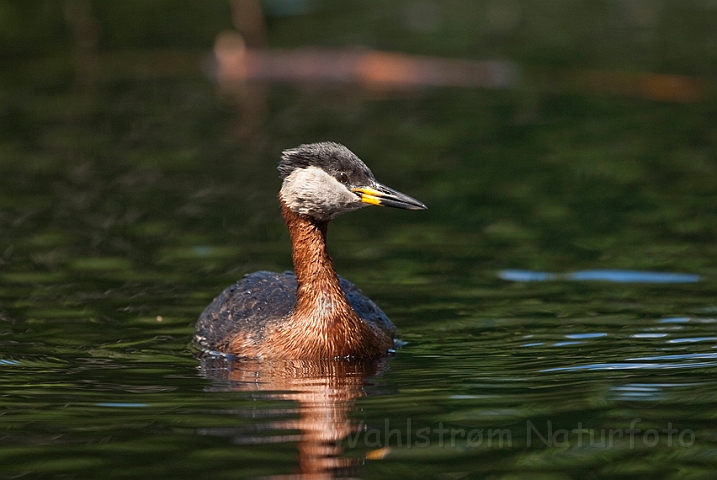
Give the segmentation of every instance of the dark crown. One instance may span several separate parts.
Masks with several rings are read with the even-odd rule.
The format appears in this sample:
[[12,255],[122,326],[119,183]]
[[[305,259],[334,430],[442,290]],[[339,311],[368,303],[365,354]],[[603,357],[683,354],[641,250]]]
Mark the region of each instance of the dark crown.
[[277,167],[283,180],[297,169],[312,167],[320,168],[333,177],[337,177],[340,173],[344,173],[350,180],[352,184],[358,185],[362,184],[366,185],[368,181],[374,178],[369,168],[352,152],[346,147],[340,144],[332,142],[321,142],[317,143],[307,144],[283,151],[282,158]]

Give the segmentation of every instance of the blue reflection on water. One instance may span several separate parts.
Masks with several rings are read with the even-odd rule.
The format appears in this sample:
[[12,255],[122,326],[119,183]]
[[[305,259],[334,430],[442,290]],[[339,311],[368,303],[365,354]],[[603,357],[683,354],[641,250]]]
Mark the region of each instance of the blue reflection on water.
[[690,343],[708,341],[713,341],[717,340],[717,337],[696,337],[694,338],[679,338],[668,340],[667,343]]
[[148,404],[144,403],[97,403],[94,405],[102,407],[129,408],[137,408],[150,406]]
[[[551,368],[542,370],[542,372],[570,371],[589,370],[617,370],[640,369],[665,369],[688,368],[711,366],[717,365],[717,361],[674,363],[677,360],[717,360],[717,353],[698,353],[696,354],[689,354],[667,355],[636,358],[627,358],[626,362],[604,363]],[[659,362],[664,360],[672,361],[672,363],[645,363],[648,362]],[[626,363],[628,362],[639,362],[637,363]]]
[[615,396],[616,399],[625,400],[642,400],[657,401],[663,399],[666,389],[686,389],[705,384],[700,382],[696,383],[631,383],[623,385],[611,387],[611,391]]
[[691,359],[717,359],[717,353],[697,353],[695,354],[677,354],[656,356],[646,357],[640,358],[628,359],[629,360],[652,361],[657,360],[668,360]]
[[604,281],[622,283],[692,283],[700,281],[701,277],[695,274],[651,272],[645,271],[619,270],[586,270],[562,274],[556,273],[506,269],[498,272],[499,278],[509,281],[521,282],[542,281],[555,281],[559,280],[572,281]]
[[624,400],[647,400],[656,401],[663,397],[663,393],[662,389],[655,385],[635,384],[629,384],[622,386],[616,386],[611,388],[611,391],[615,394],[616,398]]
[[717,362],[693,362],[691,363],[605,363],[552,368],[541,370],[541,372],[557,372],[562,371],[567,372],[585,370],[597,371],[614,370],[656,369],[676,369],[685,368],[708,367],[717,366]]
[[580,333],[576,334],[569,334],[565,335],[566,338],[575,339],[581,339],[598,338],[602,337],[607,336],[607,333]]
[[504,280],[520,282],[541,281],[550,281],[559,279],[559,275],[545,272],[538,272],[526,270],[502,270],[498,272],[498,277]]

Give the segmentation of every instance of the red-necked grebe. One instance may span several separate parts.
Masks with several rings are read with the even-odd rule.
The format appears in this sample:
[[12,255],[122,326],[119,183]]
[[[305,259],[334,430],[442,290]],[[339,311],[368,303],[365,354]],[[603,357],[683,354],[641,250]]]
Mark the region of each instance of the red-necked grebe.
[[201,349],[255,358],[292,359],[374,358],[384,355],[394,348],[395,327],[378,306],[349,282],[336,274],[326,247],[326,234],[329,221],[341,214],[369,205],[378,205],[413,210],[427,209],[424,204],[413,198],[380,184],[366,165],[346,147],[337,143],[324,142],[304,145],[284,151],[278,167],[283,182],[279,195],[281,212],[290,233],[295,274],[260,271],[248,275],[218,296],[202,313],[196,325],[194,341]]

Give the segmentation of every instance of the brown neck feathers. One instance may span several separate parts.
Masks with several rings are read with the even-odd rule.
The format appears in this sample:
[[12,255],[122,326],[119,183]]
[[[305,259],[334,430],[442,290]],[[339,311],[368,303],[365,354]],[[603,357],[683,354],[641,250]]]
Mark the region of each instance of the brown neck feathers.
[[327,249],[326,238],[328,222],[314,219],[308,216],[298,214],[294,212],[280,199],[282,215],[287,225],[290,234],[292,245],[292,256],[297,282],[297,300],[294,311],[295,316],[306,314],[312,317],[320,316],[330,322],[357,316],[348,303],[342,290]]

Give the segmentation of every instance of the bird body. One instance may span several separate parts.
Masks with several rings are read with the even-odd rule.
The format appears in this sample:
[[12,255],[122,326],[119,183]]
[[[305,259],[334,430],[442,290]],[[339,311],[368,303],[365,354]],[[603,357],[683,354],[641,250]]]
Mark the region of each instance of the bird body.
[[374,358],[384,355],[394,347],[395,327],[377,305],[350,283],[336,274],[326,246],[327,223],[340,214],[371,204],[411,209],[426,209],[422,203],[376,182],[370,170],[347,148],[335,143],[320,143],[301,146],[285,152],[279,167],[283,180],[279,198],[282,214],[290,234],[295,275],[289,273],[255,272],[229,287],[208,306],[201,315],[195,329],[195,343],[202,349],[229,353],[245,357],[287,359]]

